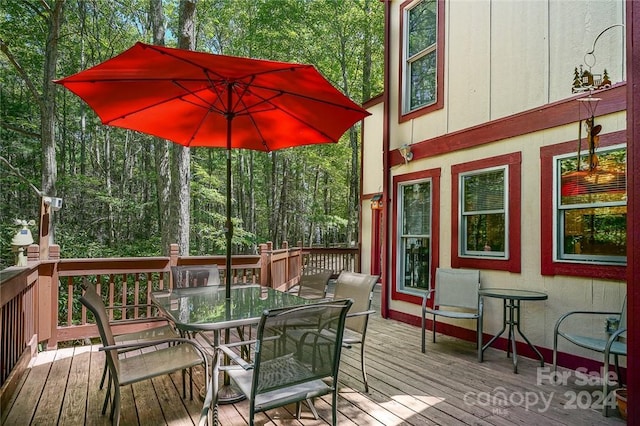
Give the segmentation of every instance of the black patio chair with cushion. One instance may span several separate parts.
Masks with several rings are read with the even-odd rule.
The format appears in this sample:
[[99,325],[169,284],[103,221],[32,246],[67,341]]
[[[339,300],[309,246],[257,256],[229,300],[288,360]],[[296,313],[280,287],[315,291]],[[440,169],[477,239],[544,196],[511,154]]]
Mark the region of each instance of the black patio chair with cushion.
[[[608,390],[609,380],[608,374],[610,362],[610,356],[614,354],[614,362],[618,381],[621,380],[619,365],[619,356],[627,356],[626,336],[627,326],[627,303],[626,296],[620,311],[573,311],[563,314],[557,321],[554,328],[553,371],[557,371],[558,343],[558,335],[576,345],[594,351],[602,353],[604,357],[603,394],[604,398],[603,405],[603,415],[608,416],[609,403],[615,404],[615,398],[609,398]],[[576,332],[574,326],[572,331],[569,325],[571,320],[578,321],[582,324],[602,324],[602,332],[593,334]]]
[[[482,334],[483,302],[479,296],[480,284],[480,272],[477,270],[436,268],[435,288],[424,294],[422,305],[421,326],[422,341],[421,346],[422,353],[426,353],[425,335],[427,314],[432,314],[432,342],[436,342],[436,317],[441,316],[453,319],[469,319],[476,320],[476,326],[478,358],[478,362],[482,362]],[[433,308],[428,308],[427,303],[435,291],[435,296]],[[460,308],[453,310],[449,308]]]
[[[88,286],[79,300],[94,316],[103,346],[99,349],[105,352],[107,365],[109,370],[109,382],[101,414],[105,414],[109,402],[111,402],[111,412],[110,417],[115,425],[119,425],[120,409],[120,387],[182,370],[183,397],[186,397],[186,383],[185,370],[189,369],[192,376],[191,368],[203,364],[205,376],[205,384],[209,384],[209,365],[206,352],[200,345],[188,339],[180,338],[166,338],[135,343],[117,344],[113,335],[104,303],[93,287]],[[120,358],[119,353],[124,350],[129,351],[126,358]],[[190,396],[193,397],[193,387],[190,381]],[[132,352],[136,349],[144,349],[144,352]]]
[[[234,343],[221,345],[217,348],[212,379],[201,416],[201,424],[207,423],[217,425],[218,383],[219,372],[226,371],[230,378],[248,399],[249,405],[249,424],[253,426],[256,413],[262,412],[293,403],[297,403],[297,417],[300,418],[301,402],[328,394],[332,394],[332,424],[337,425],[337,414],[338,376],[343,334],[347,312],[351,306],[351,300],[333,300],[287,308],[268,310],[263,313],[257,329],[257,337],[255,341]],[[313,320],[318,326],[313,329],[306,329],[302,336],[291,339],[287,334],[300,329],[289,327],[290,322],[298,323],[301,318]],[[249,362],[240,357],[234,348],[251,343],[255,347],[253,360]],[[232,365],[221,365],[220,360],[225,355],[232,361]]]

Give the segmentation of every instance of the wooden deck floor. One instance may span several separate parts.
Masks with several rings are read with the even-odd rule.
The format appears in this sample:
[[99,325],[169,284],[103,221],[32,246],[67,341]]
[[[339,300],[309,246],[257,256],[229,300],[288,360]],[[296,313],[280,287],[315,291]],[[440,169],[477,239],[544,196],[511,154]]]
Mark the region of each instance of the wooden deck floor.
[[[474,344],[439,335],[437,344],[428,343],[426,355],[420,352],[420,329],[394,321],[381,319],[377,314],[370,322],[367,343],[367,362],[370,392],[364,393],[359,369],[359,349],[344,349],[341,363],[338,425],[370,425],[618,425],[625,424],[614,408],[611,418],[604,418],[592,405],[597,403],[602,389],[598,386],[579,386],[580,382],[571,372],[565,385],[551,385],[547,379],[537,385],[539,363],[525,358],[519,358],[519,374],[513,374],[511,361],[502,351],[487,349],[484,363],[477,363]],[[105,425],[110,423],[108,417],[100,414],[104,391],[97,389],[105,356],[94,346],[78,346],[72,348],[40,353],[2,418],[2,423],[8,425]],[[176,375],[126,387],[123,392],[121,425],[191,425],[197,422],[201,403],[196,395],[192,401],[181,397],[182,377]],[[300,421],[292,417],[293,406],[270,411],[256,418],[256,424],[279,425],[323,425],[331,422],[330,397],[315,402],[321,418],[315,421],[309,411],[304,409]],[[220,419],[223,426],[247,425],[248,405],[244,402],[220,407]],[[202,384],[202,373],[195,378],[198,391]]]

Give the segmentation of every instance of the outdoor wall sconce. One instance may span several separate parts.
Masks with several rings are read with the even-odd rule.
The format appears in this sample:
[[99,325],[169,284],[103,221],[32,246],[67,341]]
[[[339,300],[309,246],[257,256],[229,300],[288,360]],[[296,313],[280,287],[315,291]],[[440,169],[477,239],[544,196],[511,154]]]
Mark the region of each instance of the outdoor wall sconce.
[[382,194],[377,194],[372,197],[371,202],[371,209],[374,210],[383,210]]
[[413,159],[413,153],[411,150],[411,146],[407,144],[403,144],[399,149],[399,151],[406,164]]

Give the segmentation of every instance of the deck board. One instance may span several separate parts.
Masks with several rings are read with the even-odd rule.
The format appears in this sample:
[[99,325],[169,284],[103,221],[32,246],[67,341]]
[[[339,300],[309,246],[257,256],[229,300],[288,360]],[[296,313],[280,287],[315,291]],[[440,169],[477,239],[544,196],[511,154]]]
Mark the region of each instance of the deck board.
[[[519,374],[513,374],[511,360],[505,352],[490,348],[486,351],[484,363],[477,363],[475,344],[438,334],[436,343],[431,343],[431,333],[427,332],[427,354],[420,353],[420,328],[373,315],[367,337],[366,360],[370,393],[365,393],[361,375],[359,346],[343,350],[339,381],[338,424],[342,426],[453,425],[493,425],[500,426],[533,424],[556,425],[625,425],[615,409],[608,419],[595,409],[568,409],[571,395],[582,391],[586,397],[596,395],[599,388],[595,386],[578,386],[571,381],[566,385],[538,384],[539,362],[523,357],[519,357]],[[110,425],[109,416],[100,414],[105,391],[98,388],[104,362],[104,355],[95,344],[40,353],[18,388],[7,413],[2,413],[5,425],[42,424],[81,425]],[[191,425],[197,423],[201,406],[199,394],[204,382],[203,369],[196,369],[194,375],[194,400],[182,399],[182,377],[179,373],[123,388],[121,425]],[[325,396],[314,401],[320,417],[316,421],[308,408],[303,406],[301,419],[294,419],[295,404],[256,415],[256,425],[317,426],[331,424],[331,396]],[[236,404],[220,405],[218,412],[221,426],[244,426],[248,424],[248,402],[242,401]],[[552,399],[548,408],[539,404],[526,408],[523,401],[513,400],[506,405],[484,403],[481,396],[496,398],[501,391],[512,396],[543,395]]]

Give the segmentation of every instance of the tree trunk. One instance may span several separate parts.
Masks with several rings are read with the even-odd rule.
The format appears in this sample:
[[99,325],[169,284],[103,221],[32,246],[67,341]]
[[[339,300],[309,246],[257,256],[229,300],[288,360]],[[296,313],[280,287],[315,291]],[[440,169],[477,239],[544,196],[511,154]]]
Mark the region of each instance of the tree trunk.
[[[177,242],[173,237],[171,224],[172,220],[171,187],[170,154],[170,142],[162,138],[154,137],[154,159],[156,171],[156,186],[159,218],[158,223],[161,239],[162,255],[169,256],[170,244]],[[153,35],[153,42],[155,45],[164,46],[165,42],[164,38],[165,32],[162,0],[150,0],[150,18]]]
[[[51,197],[56,195],[57,167],[55,133],[55,85],[52,81],[55,77],[58,57],[58,40],[63,14],[64,0],[57,0],[50,11],[48,36],[45,48],[41,120],[42,162],[42,193]],[[41,229],[40,233],[41,259],[48,259],[48,246],[53,243],[54,217],[49,213],[48,221],[41,221],[49,224],[47,230]]]
[[[176,215],[177,220],[175,232],[176,241],[179,246],[179,253],[182,255],[189,255],[190,209],[190,159],[191,157],[189,148],[179,145],[175,145],[173,151],[173,165],[175,179],[172,180],[173,193],[175,196],[177,208]],[[196,0],[180,0],[180,10],[178,34],[178,48],[193,50],[195,47],[195,24],[194,24],[196,5]]]

